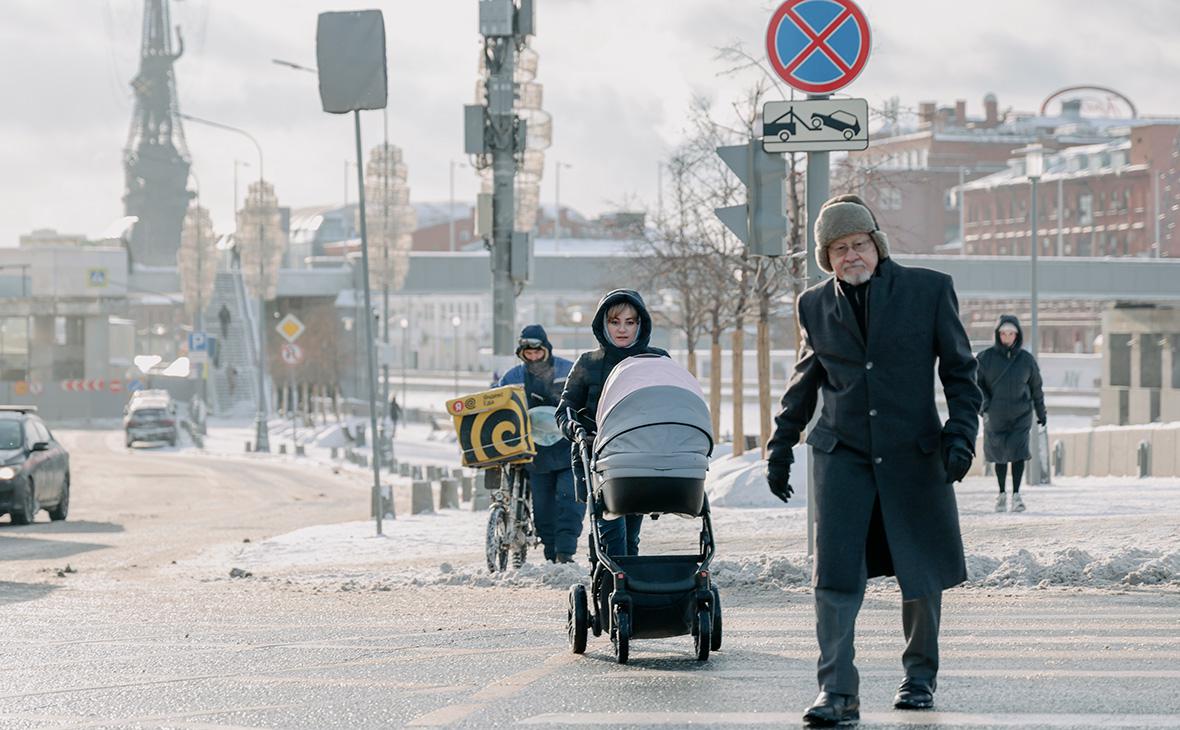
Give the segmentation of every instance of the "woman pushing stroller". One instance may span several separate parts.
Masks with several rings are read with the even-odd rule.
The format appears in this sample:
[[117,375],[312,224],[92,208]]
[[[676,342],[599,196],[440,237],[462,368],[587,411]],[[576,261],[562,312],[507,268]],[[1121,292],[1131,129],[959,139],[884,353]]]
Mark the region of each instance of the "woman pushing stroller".
[[[581,354],[568,377],[556,414],[557,422],[563,433],[575,446],[573,454],[575,479],[582,479],[583,472],[578,462],[580,458],[576,448],[580,436],[593,436],[597,431],[597,410],[603,387],[612,370],[624,359],[641,354],[652,354],[668,357],[667,351],[648,345],[652,332],[652,320],[640,295],[630,289],[617,289],[605,295],[600,302],[592,323],[592,330],[599,344],[597,349]],[[598,528],[607,554],[611,556],[637,555],[643,515],[637,513],[614,520],[599,520]],[[579,493],[586,494],[586,488],[584,484]]]

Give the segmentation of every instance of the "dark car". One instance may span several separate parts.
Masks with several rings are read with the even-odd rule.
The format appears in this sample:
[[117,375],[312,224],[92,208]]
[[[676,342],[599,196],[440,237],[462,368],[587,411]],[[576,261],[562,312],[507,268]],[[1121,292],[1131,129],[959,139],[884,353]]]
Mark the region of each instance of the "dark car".
[[28,524],[34,521],[37,511],[45,509],[53,521],[66,520],[70,497],[70,473],[68,452],[54,437],[32,406],[0,406],[0,515],[7,513],[15,524]]
[[850,140],[859,133],[861,128],[858,120],[852,113],[842,110],[836,110],[830,116],[814,112],[811,117],[811,129],[818,130],[824,126],[840,132],[846,140]]

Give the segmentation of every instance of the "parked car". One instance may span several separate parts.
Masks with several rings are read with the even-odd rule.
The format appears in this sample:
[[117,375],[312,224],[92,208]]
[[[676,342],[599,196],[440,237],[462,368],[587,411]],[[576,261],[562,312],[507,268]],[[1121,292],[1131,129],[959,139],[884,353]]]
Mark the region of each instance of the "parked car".
[[32,523],[38,510],[45,509],[53,521],[66,520],[70,498],[70,478],[69,455],[37,415],[35,406],[0,406],[0,514],[9,514],[13,523],[22,525]]
[[178,439],[178,429],[175,403],[166,391],[150,391],[148,395],[137,395],[132,397],[125,409],[124,422],[126,447],[130,448],[135,441],[148,442],[166,441],[170,446],[175,446]]
[[811,117],[811,126],[813,130],[818,130],[825,126],[841,133],[845,140],[850,140],[859,133],[861,129],[858,119],[852,113],[842,110],[836,110],[830,116],[814,112]]

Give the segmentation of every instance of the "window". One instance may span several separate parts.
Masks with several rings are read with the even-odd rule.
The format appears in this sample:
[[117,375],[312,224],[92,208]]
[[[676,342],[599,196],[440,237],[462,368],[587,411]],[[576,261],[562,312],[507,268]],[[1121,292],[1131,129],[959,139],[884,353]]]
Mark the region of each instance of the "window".
[[33,425],[32,421],[26,421],[24,425],[24,431],[26,447],[30,447],[35,443],[39,441],[38,435]]
[[1078,196],[1079,223],[1082,225],[1092,225],[1093,221],[1093,197],[1091,193],[1085,193]]
[[1162,346],[1161,336],[1157,333],[1140,334],[1138,342],[1140,350],[1140,363],[1139,386],[1147,388],[1161,388]]
[[1129,387],[1131,371],[1131,335],[1125,334],[1110,334],[1110,385],[1117,387]]
[[880,207],[884,210],[900,210],[902,207],[902,194],[899,189],[890,187],[884,187],[879,190]]

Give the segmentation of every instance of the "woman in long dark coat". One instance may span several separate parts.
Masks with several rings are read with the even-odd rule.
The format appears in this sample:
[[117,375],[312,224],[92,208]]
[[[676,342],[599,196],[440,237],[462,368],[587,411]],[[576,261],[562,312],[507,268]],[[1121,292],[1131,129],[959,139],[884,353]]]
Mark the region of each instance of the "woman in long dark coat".
[[984,459],[994,464],[999,488],[995,506],[997,512],[1006,511],[1006,483],[1009,463],[1012,471],[1012,491],[1011,512],[1022,512],[1026,508],[1019,493],[1025,462],[1030,458],[1029,437],[1034,409],[1039,426],[1047,424],[1039,366],[1031,353],[1022,349],[1022,331],[1018,319],[1006,313],[997,322],[994,345],[978,354],[978,382],[984,398],[981,412],[984,418]]

